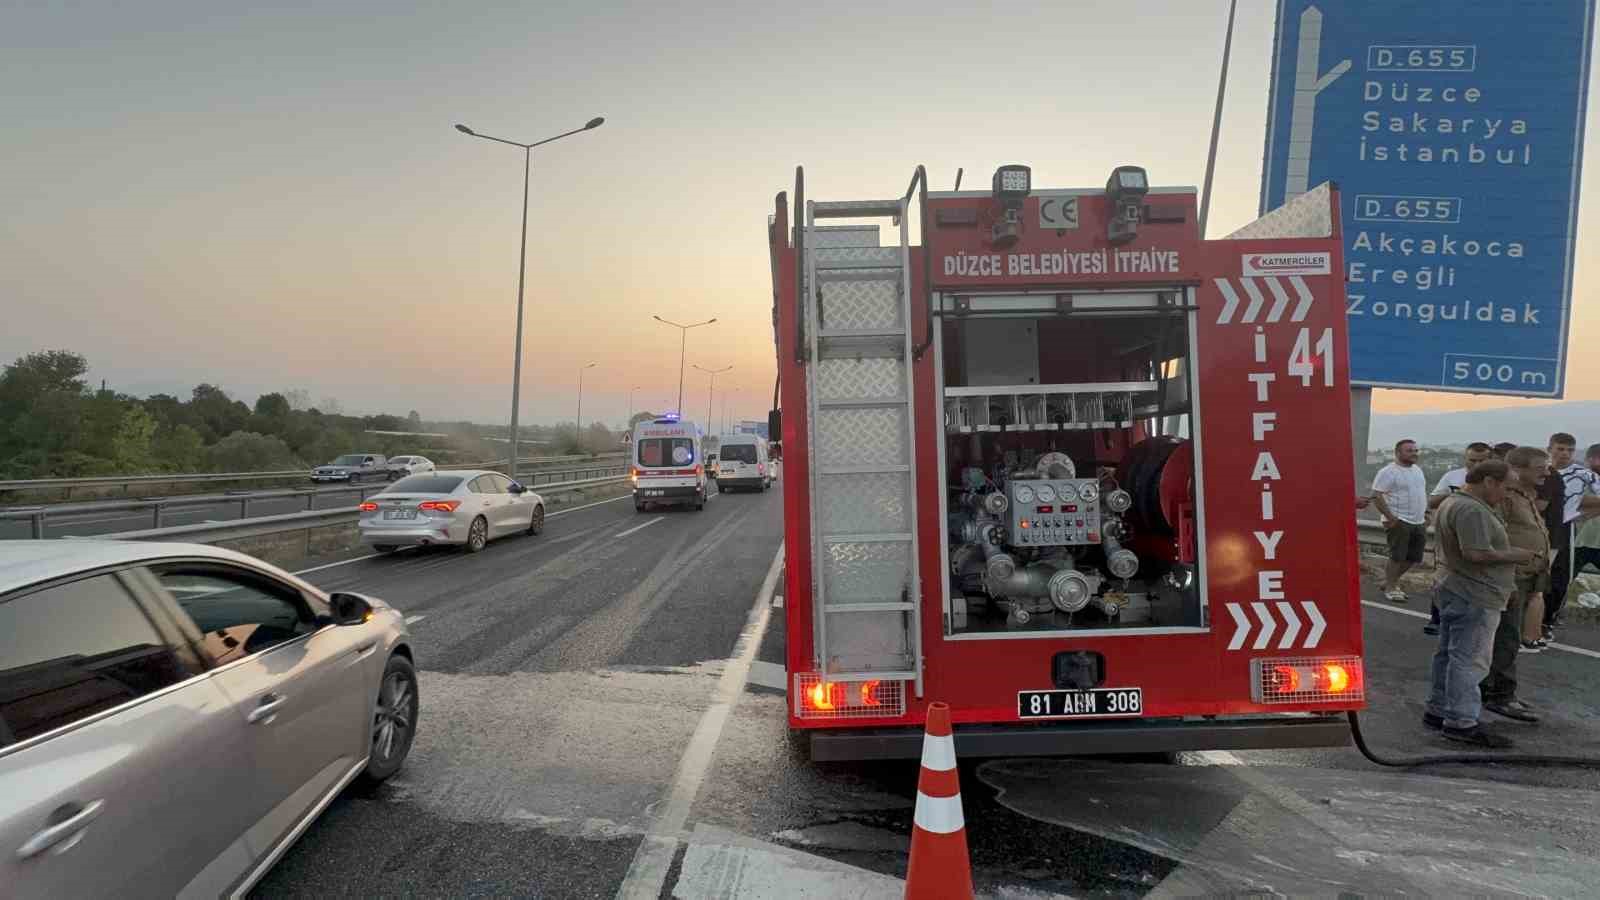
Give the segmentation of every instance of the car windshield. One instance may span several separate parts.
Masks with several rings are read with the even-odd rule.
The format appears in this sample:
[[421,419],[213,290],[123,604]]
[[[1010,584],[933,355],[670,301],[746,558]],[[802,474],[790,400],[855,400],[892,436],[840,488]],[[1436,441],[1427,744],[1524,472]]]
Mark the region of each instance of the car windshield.
[[332,465],[361,465],[365,457],[361,455],[347,455],[338,456],[332,463]]
[[387,491],[391,492],[440,493],[451,493],[465,480],[461,476],[439,475],[429,474],[427,475],[415,475],[400,479],[392,484]]
[[757,462],[757,452],[754,444],[734,445],[724,445],[721,450],[721,460],[753,464]]
[[694,463],[693,439],[688,438],[647,438],[639,441],[638,458],[640,465],[648,467],[685,466]]

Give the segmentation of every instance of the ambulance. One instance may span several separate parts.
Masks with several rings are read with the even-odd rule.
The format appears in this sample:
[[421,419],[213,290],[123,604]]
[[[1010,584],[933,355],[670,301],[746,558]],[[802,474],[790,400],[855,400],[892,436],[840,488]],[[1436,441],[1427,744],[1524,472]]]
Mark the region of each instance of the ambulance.
[[636,512],[643,512],[661,506],[689,506],[696,510],[703,510],[707,495],[707,475],[703,450],[703,434],[697,424],[669,414],[636,424],[632,437],[630,477],[632,482]]

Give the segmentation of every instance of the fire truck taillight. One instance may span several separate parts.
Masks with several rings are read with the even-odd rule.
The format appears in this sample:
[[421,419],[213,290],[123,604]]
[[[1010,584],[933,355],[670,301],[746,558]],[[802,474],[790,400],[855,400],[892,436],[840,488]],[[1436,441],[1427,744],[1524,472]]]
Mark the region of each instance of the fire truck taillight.
[[1365,700],[1362,661],[1358,656],[1321,658],[1252,659],[1252,694],[1255,702],[1264,704],[1283,703],[1351,702]]
[[795,712],[798,718],[807,719],[837,718],[848,719],[891,717],[903,716],[905,712],[905,682],[874,680],[855,682],[826,682],[817,673],[797,673],[794,677]]

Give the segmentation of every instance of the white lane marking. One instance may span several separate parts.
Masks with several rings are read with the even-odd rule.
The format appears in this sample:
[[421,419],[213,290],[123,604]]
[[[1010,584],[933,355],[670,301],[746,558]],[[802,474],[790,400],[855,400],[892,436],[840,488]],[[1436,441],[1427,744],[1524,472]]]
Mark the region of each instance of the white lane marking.
[[658,900],[681,839],[685,824],[712,760],[726,722],[743,692],[756,654],[770,620],[772,595],[782,569],[784,552],[780,546],[759,591],[739,643],[719,679],[711,704],[702,716],[681,759],[671,789],[660,807],[662,812],[652,823],[637,851],[616,896],[625,900]]
[[413,624],[426,618],[427,618],[427,614],[416,614],[414,615],[406,616],[404,620],[406,624]]
[[[1431,615],[1378,602],[1363,600],[1362,605],[1429,621]],[[1600,652],[1581,647],[1554,642],[1550,642],[1547,646],[1551,649],[1572,653],[1600,660]]]
[[[385,554],[374,553],[291,572],[295,575],[303,575],[378,557]],[[618,501],[624,499],[631,499],[631,493],[588,504],[548,513],[546,518],[548,519]]]
[[664,520],[664,516],[649,520],[615,535],[614,539],[628,536],[645,528]]

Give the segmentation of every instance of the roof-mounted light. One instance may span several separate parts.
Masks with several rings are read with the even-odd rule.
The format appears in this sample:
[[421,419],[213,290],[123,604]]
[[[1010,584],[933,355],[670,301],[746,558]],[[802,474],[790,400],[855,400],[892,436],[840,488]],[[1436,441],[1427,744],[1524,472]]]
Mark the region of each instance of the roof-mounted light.
[[1131,240],[1136,236],[1141,217],[1144,198],[1148,192],[1148,181],[1147,174],[1143,167],[1131,166],[1116,166],[1107,182],[1106,193],[1112,204],[1112,214],[1108,223],[1107,238],[1112,243],[1124,243]]
[[1031,190],[1031,170],[1027,165],[1003,165],[994,172],[992,185],[994,197],[1003,200],[1019,200],[1028,196]]

